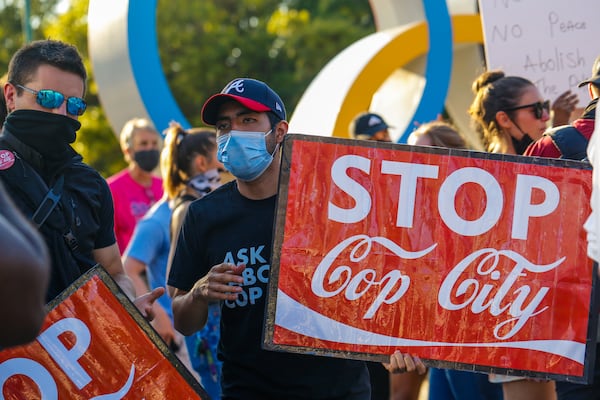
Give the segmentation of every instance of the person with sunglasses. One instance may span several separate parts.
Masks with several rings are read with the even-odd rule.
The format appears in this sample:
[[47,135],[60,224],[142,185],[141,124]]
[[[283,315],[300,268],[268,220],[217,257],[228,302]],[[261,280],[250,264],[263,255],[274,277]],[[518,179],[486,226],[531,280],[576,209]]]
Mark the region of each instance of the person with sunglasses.
[[543,98],[535,85],[525,78],[516,76],[505,76],[504,72],[499,70],[483,72],[474,82],[472,87],[475,97],[469,109],[469,113],[475,130],[479,133],[484,146],[488,152],[521,155],[530,144],[541,137],[547,128],[547,124],[550,118],[550,103]]
[[[541,137],[547,128],[547,124],[550,118],[550,105],[541,95],[539,91],[531,81],[522,77],[514,76],[506,76],[504,72],[499,70],[491,70],[483,73],[473,82],[472,89],[475,94],[474,100],[468,110],[474,127],[480,135],[485,149],[490,152],[495,153],[522,155],[530,144]],[[493,374],[489,376],[490,382],[502,384],[504,400],[556,400],[554,381],[540,381],[517,376],[509,376]]]
[[[0,178],[13,201],[24,214],[28,216],[41,234],[49,250],[51,262],[50,283],[45,298],[46,302],[51,301],[86,271],[97,264],[102,265],[128,295],[133,298],[135,291],[131,281],[125,274],[113,230],[113,207],[108,185],[98,172],[82,162],[82,158],[71,146],[81,125],[78,119],[86,110],[85,94],[87,74],[80,55],[74,46],[56,40],[41,40],[26,44],[13,55],[9,64],[7,80],[3,87],[8,113],[0,135]],[[152,319],[152,303],[164,293],[164,289],[158,289],[135,299],[142,314]]]

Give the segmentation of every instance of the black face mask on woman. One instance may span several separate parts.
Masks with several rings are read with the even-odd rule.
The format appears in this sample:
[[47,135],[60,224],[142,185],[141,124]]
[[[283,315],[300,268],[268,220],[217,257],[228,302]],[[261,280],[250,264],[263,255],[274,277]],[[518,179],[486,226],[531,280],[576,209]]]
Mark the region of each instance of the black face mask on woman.
[[141,169],[147,172],[150,172],[155,169],[158,165],[160,157],[160,153],[159,150],[154,149],[150,150],[141,150],[134,153],[134,157],[135,162],[139,165]]
[[518,140],[511,136],[512,143],[515,150],[518,155],[522,155],[530,144],[533,142],[533,139],[527,134],[525,132],[520,140]]
[[517,139],[511,136],[511,140],[515,151],[517,155],[522,155],[530,144],[533,143],[533,139],[525,132],[521,128],[515,121],[510,118],[511,122],[515,125],[522,135],[521,139]]

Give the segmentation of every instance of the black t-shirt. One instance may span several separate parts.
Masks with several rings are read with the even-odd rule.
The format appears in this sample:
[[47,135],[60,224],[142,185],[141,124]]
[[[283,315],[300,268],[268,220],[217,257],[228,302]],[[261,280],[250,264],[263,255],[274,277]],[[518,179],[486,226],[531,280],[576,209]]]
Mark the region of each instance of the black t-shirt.
[[243,292],[236,301],[223,302],[222,308],[219,356],[223,360],[222,379],[223,397],[228,398],[253,399],[347,399],[352,393],[366,389],[366,399],[368,399],[368,373],[363,362],[358,361],[262,350],[261,346],[270,263],[274,216],[276,208],[276,196],[264,200],[254,201],[241,196],[234,180],[190,205],[177,245],[168,281],[168,285],[187,291],[215,265],[225,262],[236,264],[245,263]]
[[[49,218],[42,225],[39,230],[45,241],[51,257],[51,277],[46,299],[47,303],[58,295],[94,264],[92,250],[106,247],[115,243],[113,223],[113,205],[110,191],[106,182],[95,170],[80,161],[80,157],[74,154],[73,162],[63,170],[64,184],[59,203]],[[0,170],[0,177],[13,201],[27,217],[32,217],[38,206],[42,197],[47,193],[49,188],[39,176],[35,176],[35,171],[22,154],[14,152],[7,144],[0,141],[0,150],[10,151],[16,155],[14,164],[7,168]],[[70,229],[78,244],[76,257],[66,244],[63,235]],[[31,196],[36,191],[39,196]]]

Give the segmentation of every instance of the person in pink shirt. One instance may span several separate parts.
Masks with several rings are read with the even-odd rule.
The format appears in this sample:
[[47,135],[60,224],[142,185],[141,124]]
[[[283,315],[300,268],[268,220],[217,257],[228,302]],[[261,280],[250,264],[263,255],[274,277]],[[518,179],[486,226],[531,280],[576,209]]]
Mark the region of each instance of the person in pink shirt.
[[152,205],[163,196],[162,179],[151,172],[158,166],[162,141],[159,133],[148,120],[141,118],[135,118],[128,121],[121,130],[120,137],[120,143],[123,154],[128,167],[107,179],[108,184],[113,197],[114,209],[114,227],[118,245],[121,255],[125,250],[130,240],[137,222],[142,218]]

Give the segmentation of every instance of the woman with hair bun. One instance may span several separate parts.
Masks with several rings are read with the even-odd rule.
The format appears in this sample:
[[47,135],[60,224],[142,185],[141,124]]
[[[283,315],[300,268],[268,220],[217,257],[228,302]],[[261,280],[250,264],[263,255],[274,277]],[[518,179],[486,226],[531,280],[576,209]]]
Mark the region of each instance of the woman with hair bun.
[[[167,271],[167,277],[170,266],[170,261],[173,257],[180,230],[189,206],[191,202],[204,196],[221,186],[220,171],[225,169],[217,158],[216,132],[209,128],[193,128],[185,131],[179,124],[172,123],[166,133],[162,164],[164,172],[164,188],[171,201],[172,214],[170,224],[171,249]],[[217,345],[219,341],[220,317],[220,303],[214,303],[209,306],[207,322],[203,329],[185,338],[187,343],[194,370],[200,375],[203,387],[212,398],[217,399],[221,397],[220,384],[221,364],[217,359]]]
[[550,104],[548,100],[544,100],[536,86],[530,81],[524,78],[516,76],[507,76],[500,70],[486,71],[474,81],[472,87],[475,97],[469,109],[469,113],[474,127],[479,134],[487,151],[495,153],[512,154],[523,154],[526,148],[534,141],[540,138],[547,128],[547,123],[550,118]]

